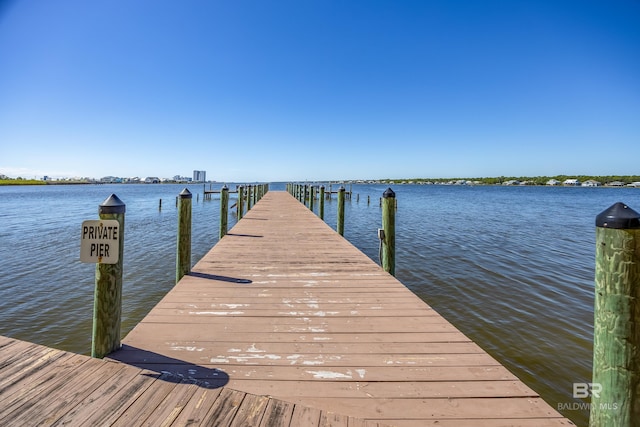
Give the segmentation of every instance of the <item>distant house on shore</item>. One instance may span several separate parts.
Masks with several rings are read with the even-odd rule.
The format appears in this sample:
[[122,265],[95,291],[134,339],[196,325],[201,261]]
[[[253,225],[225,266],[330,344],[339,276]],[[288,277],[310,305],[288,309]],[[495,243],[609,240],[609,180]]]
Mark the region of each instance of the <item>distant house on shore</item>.
[[582,184],[583,187],[598,187],[602,185],[600,182],[593,180],[588,180],[583,183]]
[[562,184],[560,183],[562,182],[556,179],[551,179],[546,182],[546,185],[555,186]]
[[513,185],[520,185],[520,181],[516,180],[510,180],[503,182],[502,185],[510,186]]
[[623,187],[625,184],[623,182],[619,181],[614,181],[606,184],[607,186],[614,187]]
[[149,177],[145,178],[144,182],[148,184],[156,184],[160,183],[160,179],[157,177]]
[[563,183],[564,186],[580,186],[581,184],[579,180],[577,179],[566,179]]
[[122,178],[113,176],[104,176],[106,177],[102,177],[100,180],[101,183],[121,183],[123,182]]

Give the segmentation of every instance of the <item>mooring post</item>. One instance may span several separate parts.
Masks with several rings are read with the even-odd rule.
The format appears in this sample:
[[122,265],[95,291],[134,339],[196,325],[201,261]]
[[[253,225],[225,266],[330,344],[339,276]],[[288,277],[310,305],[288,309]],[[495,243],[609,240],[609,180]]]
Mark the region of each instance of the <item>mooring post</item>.
[[320,188],[319,207],[319,212],[318,214],[320,219],[324,220],[324,206],[325,202],[324,201],[325,193],[325,189],[324,185],[321,185]]
[[161,211],[162,207],[162,199],[159,199],[159,203],[158,210]]
[[612,426],[621,427],[640,426],[640,214],[622,203],[617,203],[596,216],[595,302],[594,309],[593,375],[589,390],[585,391],[591,395],[590,416],[590,426]]
[[101,220],[117,220],[119,225],[119,252],[118,262],[114,264],[107,264],[97,263],[95,273],[94,309],[93,316],[92,345],[91,356],[97,358],[102,358],[106,355],[120,348],[121,344],[120,340],[122,300],[124,232],[126,205],[113,193],[99,207],[98,212]]
[[252,186],[249,184],[247,187],[247,212],[251,209],[252,205],[251,200],[252,202]]
[[314,187],[312,184],[310,187],[310,195],[309,204],[309,208],[313,213],[314,207],[314,198],[315,196],[314,191]]
[[382,244],[382,266],[384,270],[392,275],[395,275],[395,192],[389,187],[383,194],[382,223],[383,235],[381,236]]
[[243,216],[244,202],[243,197],[244,199],[244,188],[241,184],[238,188],[238,193],[237,210],[237,214],[238,222]]
[[257,202],[257,194],[259,190],[258,188],[259,186],[257,183],[255,186],[254,184],[253,198],[252,205],[254,206]]
[[220,197],[220,217],[219,238],[221,239],[227,234],[228,228],[228,207],[229,193],[228,188],[226,184],[221,188]]
[[308,184],[306,184],[304,185],[303,196],[303,203],[306,207],[307,206],[308,190]]
[[342,236],[344,236],[344,212],[345,194],[345,190],[344,186],[341,186],[338,191],[338,196],[337,219],[337,232]]
[[177,244],[176,267],[176,284],[185,275],[190,272],[191,262],[191,238],[192,216],[192,193],[186,188],[181,191],[178,197],[179,202],[178,207],[178,221]]

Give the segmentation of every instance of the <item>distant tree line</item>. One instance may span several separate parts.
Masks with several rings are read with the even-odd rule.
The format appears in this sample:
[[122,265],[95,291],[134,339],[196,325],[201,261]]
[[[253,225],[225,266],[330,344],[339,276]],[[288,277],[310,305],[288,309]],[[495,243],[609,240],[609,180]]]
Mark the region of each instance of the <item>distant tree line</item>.
[[0,185],[42,185],[46,183],[42,181],[35,179],[26,179],[22,177],[12,178],[8,177],[4,175],[0,174]]
[[528,177],[522,176],[518,177],[514,176],[485,177],[473,178],[424,178],[402,179],[389,179],[385,181],[400,183],[400,182],[419,182],[448,183],[458,181],[463,181],[476,182],[488,185],[500,185],[509,181],[517,181],[531,185],[546,185],[549,181],[554,179],[558,181],[563,182],[568,179],[577,179],[581,182],[592,180],[597,181],[604,185],[613,182],[620,182],[626,185],[635,182],[640,182],[640,175],[615,175],[601,176],[579,175],[559,175],[555,176],[544,176]]

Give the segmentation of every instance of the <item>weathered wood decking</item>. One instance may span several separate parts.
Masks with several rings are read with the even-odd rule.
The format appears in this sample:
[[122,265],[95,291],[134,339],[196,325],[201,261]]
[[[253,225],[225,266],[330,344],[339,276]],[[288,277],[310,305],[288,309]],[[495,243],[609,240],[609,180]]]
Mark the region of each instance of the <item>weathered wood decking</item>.
[[401,284],[285,192],[269,192],[175,287],[124,340],[124,348],[109,357],[156,373],[167,372],[196,380],[211,387],[223,386],[260,396],[271,396],[283,401],[398,426],[421,426],[435,424],[442,426],[541,426],[572,425],[534,392]]
[[92,358],[0,336],[0,426],[39,426],[124,426],[257,426],[261,427],[286,426],[344,426],[377,427],[377,424],[264,396],[257,396],[225,387],[217,388],[167,373],[153,372],[114,362]]

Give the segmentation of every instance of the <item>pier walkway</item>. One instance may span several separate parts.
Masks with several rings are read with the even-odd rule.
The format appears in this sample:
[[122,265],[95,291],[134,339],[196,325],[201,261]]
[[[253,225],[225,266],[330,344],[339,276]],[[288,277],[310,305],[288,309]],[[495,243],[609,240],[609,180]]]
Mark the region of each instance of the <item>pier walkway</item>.
[[522,382],[405,287],[286,192],[269,192],[194,267],[123,340],[123,349],[110,355],[110,359],[158,373],[166,372],[216,387],[226,388],[381,423],[400,426],[544,426],[573,425]]
[[0,425],[15,426],[142,426],[340,426],[344,427],[419,426],[547,426],[572,425],[517,378],[402,285],[286,192],[268,192],[124,339],[122,349],[101,360],[0,336]]

